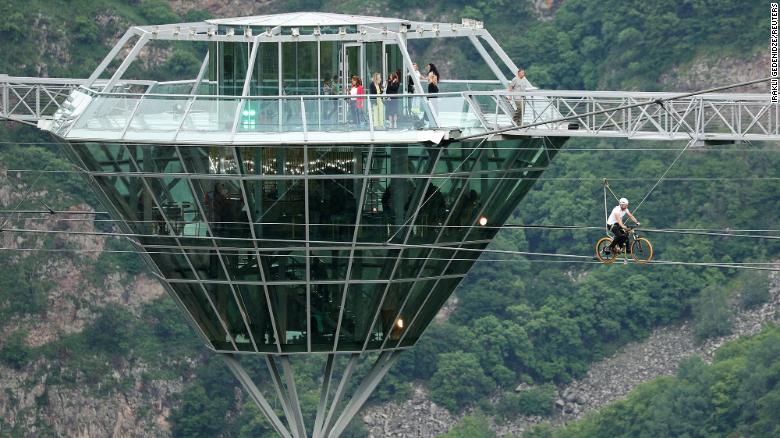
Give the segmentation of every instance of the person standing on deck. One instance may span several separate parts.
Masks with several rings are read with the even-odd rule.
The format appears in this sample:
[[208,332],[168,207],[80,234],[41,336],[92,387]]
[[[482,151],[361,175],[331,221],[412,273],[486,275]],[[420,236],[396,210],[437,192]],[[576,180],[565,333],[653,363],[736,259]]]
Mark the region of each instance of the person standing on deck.
[[[525,78],[525,70],[521,67],[517,73],[516,77],[512,79],[507,90],[511,93],[521,93],[527,91],[528,87],[528,82]],[[517,95],[513,97],[516,109],[513,115],[513,122],[519,126],[523,124],[523,108],[524,104],[522,96]]]

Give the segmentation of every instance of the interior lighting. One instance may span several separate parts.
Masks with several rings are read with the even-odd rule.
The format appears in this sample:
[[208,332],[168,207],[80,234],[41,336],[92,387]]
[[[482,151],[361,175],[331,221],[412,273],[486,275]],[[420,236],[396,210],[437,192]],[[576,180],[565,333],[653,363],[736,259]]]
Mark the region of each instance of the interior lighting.
[[480,226],[484,226],[487,225],[488,220],[486,216],[480,216],[478,222]]
[[399,329],[403,329],[404,327],[404,322],[402,318],[400,318],[396,321],[396,325]]

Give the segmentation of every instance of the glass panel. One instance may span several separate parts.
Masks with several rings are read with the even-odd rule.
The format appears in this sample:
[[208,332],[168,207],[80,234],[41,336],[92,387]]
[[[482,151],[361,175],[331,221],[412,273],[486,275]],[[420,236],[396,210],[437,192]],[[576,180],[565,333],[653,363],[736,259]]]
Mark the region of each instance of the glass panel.
[[145,96],[138,107],[129,125],[124,138],[132,140],[169,141],[174,139],[178,130],[182,124],[185,111],[193,98],[189,97],[157,96]]
[[376,249],[372,250],[356,250],[354,254],[353,263],[351,271],[351,280],[369,280],[388,279],[398,256],[399,250],[395,249],[379,250]]
[[351,78],[354,76],[361,77],[360,59],[360,52],[361,48],[359,44],[357,45],[344,45],[345,61],[345,71],[342,76],[343,80],[341,87],[344,95],[349,94]]
[[[230,336],[233,338],[239,350],[244,351],[254,351],[248,331],[246,323],[239,308],[230,285],[226,284],[204,283],[204,286],[210,295],[220,317],[224,321],[228,328]],[[226,337],[225,341],[228,342],[230,338]]]
[[348,288],[342,324],[339,336],[338,351],[357,351],[362,349],[378,306],[385,288],[386,284],[350,284]]
[[303,131],[303,125],[301,103],[301,99],[292,97],[281,99],[270,99],[250,100],[244,101],[241,111],[239,123],[237,129],[240,132],[299,132]]
[[390,341],[397,341],[400,339],[404,323],[403,315],[398,319],[398,314],[401,309],[401,304],[414,283],[410,282],[402,283],[391,283],[386,293],[385,299],[379,312],[378,320],[374,322],[374,327],[371,332],[371,336],[368,342],[367,348],[379,348],[386,337],[390,337]]
[[203,281],[216,280],[225,280],[225,275],[220,258],[216,250],[204,248],[185,249],[188,258],[192,264],[199,279]]
[[350,255],[350,251],[346,250],[329,250],[327,251],[312,251],[310,261],[311,277],[312,281],[332,280],[340,280],[342,281],[346,279],[346,273]]
[[[131,227],[135,233],[144,234],[159,234],[163,228],[161,223],[153,218],[152,214],[154,203],[144,187],[141,179],[136,177],[116,176],[93,176],[102,191],[108,196],[114,206]],[[175,245],[175,241],[170,243]]]
[[395,73],[398,75],[400,83],[399,93],[403,93],[406,88],[406,76],[403,72],[403,56],[397,44],[385,43],[385,57],[387,65],[386,66],[387,71],[385,76],[389,78],[391,73]]
[[353,174],[363,172],[356,167],[362,166],[362,158],[365,148],[339,147],[308,148],[310,174],[318,177],[309,180],[310,234],[312,240],[333,241],[352,241],[359,199],[362,188],[361,180]]
[[381,86],[384,87],[383,60],[382,42],[364,42],[365,58],[365,65],[363,83],[366,88],[366,93],[369,93],[369,88],[372,78],[375,73],[379,73],[381,77]]
[[325,351],[332,350],[338,320],[342,294],[344,289],[344,284],[315,284],[311,284],[311,311],[312,351]]
[[171,285],[174,291],[183,304],[205,335],[216,349],[234,351],[233,347],[227,339],[226,334],[203,291],[197,284],[181,283],[172,283]]
[[306,258],[301,251],[292,252],[290,251],[274,251],[260,253],[267,282],[302,282],[306,280]]
[[250,94],[257,96],[276,96],[280,95],[278,74],[279,72],[278,43],[262,43],[258,51],[256,58],[256,63],[253,75],[254,75],[256,85]]
[[[171,233],[178,236],[187,236],[196,238],[208,236],[207,228],[192,192],[187,179],[170,176],[160,178],[148,177],[146,180],[158,203],[152,205],[151,217],[158,229],[157,234],[167,234]],[[201,246],[207,242],[200,242]]]
[[269,290],[271,297],[274,316],[276,320],[283,351],[288,352],[306,351],[307,341],[306,287],[303,283],[299,285],[277,285],[269,286]]
[[273,322],[270,316],[266,296],[263,287],[258,285],[235,285],[240,301],[245,308],[249,326],[259,351],[276,351]]
[[219,84],[220,95],[241,95],[244,82],[246,78],[247,67],[252,45],[251,42],[242,43],[240,42],[226,42],[220,43],[222,52],[221,54],[222,60],[222,73]]
[[94,99],[75,123],[69,134],[70,136],[79,137],[95,137],[99,131],[101,135],[112,136],[118,139],[121,135],[129,121],[131,115],[139,102],[140,98],[133,96],[123,96],[119,97],[109,96],[99,96]]
[[[407,308],[413,311],[419,309],[419,313],[413,323],[410,321],[408,332],[400,346],[409,346],[414,345],[424,331],[442,306],[450,296],[452,292],[462,279],[442,279],[438,284],[433,291],[429,288],[433,286],[425,284],[415,290],[410,298],[410,304]],[[429,292],[430,296],[423,305],[422,300]]]
[[192,103],[179,132],[177,140],[181,141],[194,140],[201,140],[212,138],[217,139],[232,131],[237,108],[240,101],[238,99],[232,100],[217,98],[209,98],[200,96]]
[[[191,179],[192,183],[198,192],[198,198],[203,200],[203,209],[214,237],[230,238],[251,239],[251,233],[241,188],[239,180],[217,179]],[[231,155],[231,166],[238,166]]]
[[339,78],[339,71],[338,67],[339,61],[339,49],[338,44],[334,41],[322,41],[320,44],[320,64],[321,86],[320,95],[336,95],[343,94],[341,87],[344,81]]
[[457,127],[462,128],[479,127],[483,126],[471,107],[468,101],[461,95],[440,95],[428,97],[428,101],[432,110],[436,115],[440,127]]
[[288,96],[297,95],[309,95],[318,94],[319,87],[318,76],[317,42],[290,42],[288,43],[282,43],[283,61],[283,94]]
[[181,250],[170,248],[149,249],[150,256],[157,266],[168,279],[182,279],[195,280],[196,278],[192,270],[183,255],[179,251]]
[[131,163],[127,156],[127,151],[124,146],[119,144],[103,143],[84,143],[82,144],[73,144],[73,148],[83,161],[89,170],[111,172],[120,172],[124,173],[131,172],[135,172],[135,167]]
[[351,98],[323,97],[314,98],[304,98],[307,127],[307,131],[319,131],[340,132],[349,131],[349,127],[347,123],[348,114],[351,102]]
[[409,282],[391,284],[381,310],[378,318],[373,329],[371,338],[368,344],[367,348],[372,349],[380,348],[387,337],[388,339],[387,347],[393,347],[400,338],[409,323],[416,310],[407,303],[402,312],[401,306],[407,297],[418,296],[427,291],[426,286],[430,286],[430,282],[424,281],[419,281],[415,283]]

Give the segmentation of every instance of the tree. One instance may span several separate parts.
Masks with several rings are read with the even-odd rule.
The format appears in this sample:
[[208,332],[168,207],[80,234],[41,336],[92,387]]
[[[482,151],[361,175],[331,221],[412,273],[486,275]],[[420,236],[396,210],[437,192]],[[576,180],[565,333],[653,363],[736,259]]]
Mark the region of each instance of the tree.
[[26,332],[17,330],[11,333],[6,339],[0,351],[0,361],[16,369],[20,369],[29,362],[31,355],[30,349],[26,344]]
[[702,291],[700,296],[693,300],[692,308],[694,317],[694,333],[698,341],[700,342],[709,338],[727,335],[731,333],[732,323],[728,302],[727,292],[725,289],[715,286],[710,286]]
[[456,412],[478,400],[482,397],[492,392],[495,386],[494,382],[486,376],[475,354],[456,351],[456,352],[440,354],[438,358],[438,368],[430,380],[430,393],[432,400],[442,405],[451,411]]
[[485,417],[482,414],[466,415],[447,433],[440,436],[443,438],[494,438],[498,435],[491,430]]

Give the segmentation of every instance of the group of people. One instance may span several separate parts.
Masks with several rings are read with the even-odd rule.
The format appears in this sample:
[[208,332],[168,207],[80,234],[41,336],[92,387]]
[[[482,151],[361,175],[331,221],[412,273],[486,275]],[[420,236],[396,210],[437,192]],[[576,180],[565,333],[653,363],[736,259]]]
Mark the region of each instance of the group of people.
[[[431,94],[439,92],[438,83],[439,85],[440,75],[438,69],[434,64],[430,63],[426,66],[428,70],[426,74],[424,75],[420,72],[417,64],[413,62],[413,67],[414,73],[420,81],[427,81],[428,84],[427,89],[427,93]],[[407,91],[410,93],[415,93],[414,84],[414,80],[410,74],[407,78]]]
[[[358,126],[365,126],[367,121],[365,108],[366,104],[365,99],[358,96],[367,94],[379,96],[383,94],[387,96],[372,100],[371,116],[374,128],[386,128],[393,129],[397,128],[401,111],[399,99],[392,96],[401,93],[401,84],[402,73],[400,69],[390,74],[386,82],[383,82],[382,75],[378,72],[373,73],[367,91],[360,76],[354,75],[350,78],[349,94],[356,97],[351,98],[350,111],[350,122]],[[419,79],[428,83],[427,93],[439,93],[438,85],[440,76],[438,70],[434,64],[427,64],[428,71],[425,76],[420,72],[417,64],[413,64],[414,71]],[[323,94],[338,94],[338,78],[334,76],[334,80],[326,79],[323,84]],[[407,93],[415,93],[413,76],[407,76]],[[405,105],[405,112],[409,112],[412,105]]]

